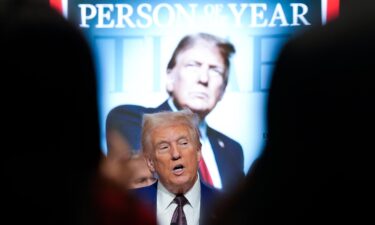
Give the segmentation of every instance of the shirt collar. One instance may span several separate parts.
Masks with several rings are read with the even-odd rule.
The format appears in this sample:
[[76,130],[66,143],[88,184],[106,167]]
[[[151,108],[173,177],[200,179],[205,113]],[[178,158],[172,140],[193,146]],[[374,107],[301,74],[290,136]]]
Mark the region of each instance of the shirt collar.
[[[172,203],[175,197],[175,194],[168,191],[163,184],[159,181],[158,183],[157,190],[157,198],[158,204],[163,211],[167,209]],[[189,203],[188,203],[193,209],[198,207],[200,202],[201,188],[199,180],[200,180],[199,175],[198,173],[198,178],[195,182],[193,186],[189,191],[184,194]]]
[[207,125],[205,121],[204,120],[200,122],[199,125],[200,136],[202,140],[206,140],[207,138]]
[[171,97],[169,98],[168,98],[167,102],[170,107],[174,113],[175,112],[179,110],[177,108],[173,101],[173,98]]
[[175,196],[176,195],[172,193],[167,190],[163,184],[159,181],[157,187],[157,203],[163,211],[167,209],[169,207]]
[[198,177],[193,186],[188,192],[184,194],[187,199],[194,210],[195,209],[199,206],[199,205],[201,193],[201,188],[199,180],[200,180],[199,175],[198,173]]

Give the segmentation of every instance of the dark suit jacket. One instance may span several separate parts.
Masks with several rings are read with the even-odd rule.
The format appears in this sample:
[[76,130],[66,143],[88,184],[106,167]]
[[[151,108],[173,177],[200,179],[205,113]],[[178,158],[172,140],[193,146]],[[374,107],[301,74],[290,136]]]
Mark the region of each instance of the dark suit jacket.
[[[204,225],[206,220],[207,222],[211,217],[215,217],[214,212],[214,204],[220,200],[222,196],[220,191],[218,189],[212,188],[208,186],[201,182],[201,196],[200,219],[200,225]],[[144,203],[154,211],[156,217],[157,203],[157,186],[158,182],[156,182],[149,186],[136,189],[130,190],[130,193],[134,195],[141,201]]]
[[[240,144],[227,136],[215,130],[208,126],[207,129],[207,136],[209,140],[215,156],[222,182],[223,188],[226,191],[234,187],[243,179],[245,175],[243,170],[244,168],[244,160],[242,148]],[[106,126],[106,130],[114,129],[119,131],[130,144],[133,149],[140,149],[141,132],[142,122],[142,117],[144,113],[153,113],[163,111],[171,111],[171,109],[166,101],[156,108],[147,108],[136,105],[120,105],[111,110],[107,117]]]

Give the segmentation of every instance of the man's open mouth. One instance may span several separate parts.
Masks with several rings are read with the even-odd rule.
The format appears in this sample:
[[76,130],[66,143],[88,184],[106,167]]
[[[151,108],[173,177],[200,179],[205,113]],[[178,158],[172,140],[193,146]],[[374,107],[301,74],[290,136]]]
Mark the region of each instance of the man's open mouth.
[[173,169],[173,173],[176,175],[181,175],[182,174],[184,170],[184,166],[181,164],[176,165]]

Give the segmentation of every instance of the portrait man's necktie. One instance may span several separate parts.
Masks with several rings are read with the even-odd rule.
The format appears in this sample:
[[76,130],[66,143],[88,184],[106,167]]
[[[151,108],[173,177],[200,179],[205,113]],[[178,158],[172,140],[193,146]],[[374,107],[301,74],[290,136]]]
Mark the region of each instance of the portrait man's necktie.
[[[213,182],[207,166],[204,160],[203,156],[203,152],[202,151],[201,158],[201,159],[199,163],[199,171],[201,176],[201,180],[207,184],[213,186]],[[202,144],[203,146],[202,135],[199,129],[199,135],[201,139]],[[203,149],[200,150],[203,151]]]
[[213,182],[208,169],[204,161],[203,156],[202,156],[200,161],[199,164],[199,170],[201,175],[202,181],[203,181],[208,184],[212,186],[213,186]]
[[188,201],[185,197],[184,195],[177,195],[173,201],[173,202],[177,204],[177,207],[174,212],[172,217],[171,224],[172,225],[187,225],[187,222],[185,214],[183,210],[183,206],[188,203]]

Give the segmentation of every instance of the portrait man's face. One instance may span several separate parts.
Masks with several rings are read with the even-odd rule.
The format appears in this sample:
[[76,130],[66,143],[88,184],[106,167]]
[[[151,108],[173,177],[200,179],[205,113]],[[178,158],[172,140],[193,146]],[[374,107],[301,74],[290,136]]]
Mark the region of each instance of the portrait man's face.
[[188,127],[179,123],[178,125],[173,125],[156,128],[151,134],[151,144],[152,148],[149,153],[147,160],[150,170],[158,174],[160,182],[170,191],[174,193],[184,193],[192,187],[197,178],[198,165],[201,156],[200,145],[194,141]]
[[175,104],[180,108],[187,107],[197,114],[202,118],[212,111],[216,104],[221,99],[225,89],[224,76],[226,67],[217,47],[205,41],[202,40],[197,42],[194,46],[182,52],[176,57],[176,66],[167,73],[167,90],[173,96]]

